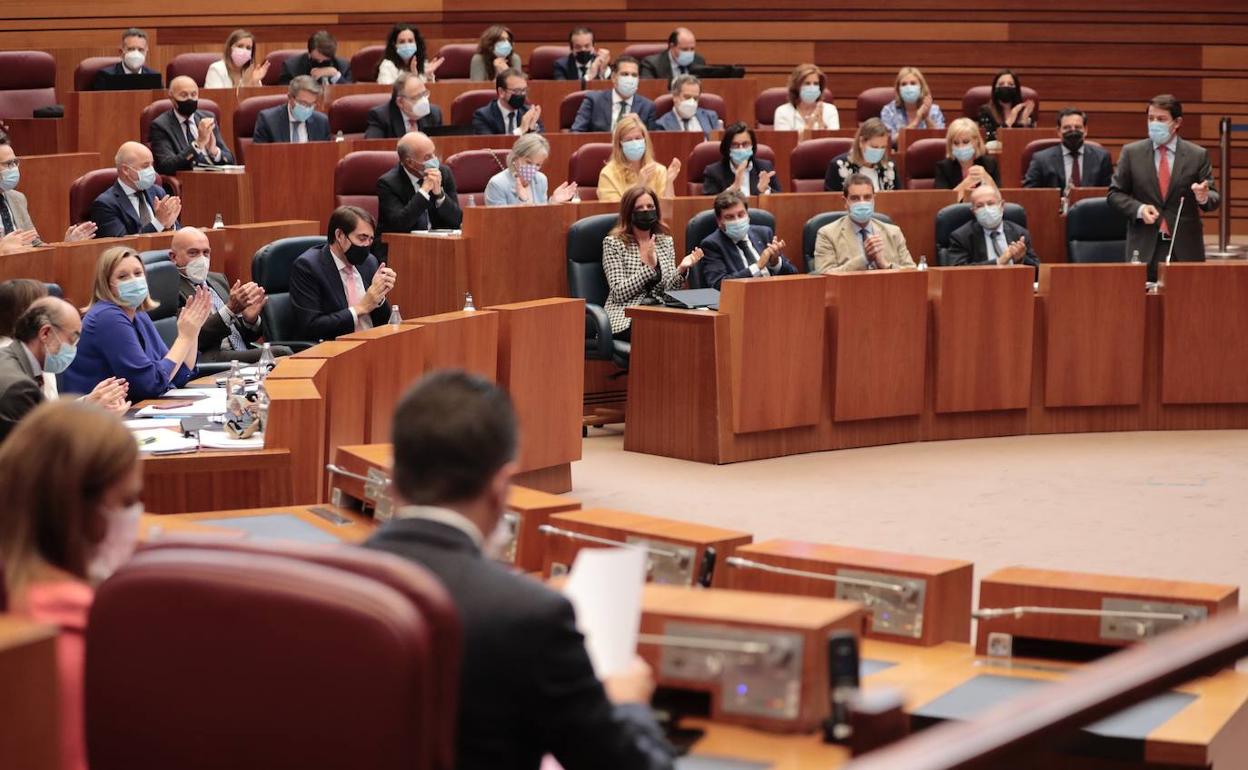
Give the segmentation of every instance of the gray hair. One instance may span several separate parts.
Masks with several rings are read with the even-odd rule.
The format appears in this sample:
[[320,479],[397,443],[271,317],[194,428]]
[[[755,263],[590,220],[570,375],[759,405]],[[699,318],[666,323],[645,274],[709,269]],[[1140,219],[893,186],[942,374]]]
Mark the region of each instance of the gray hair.
[[123,45],[126,38],[133,37],[137,37],[150,42],[148,35],[144,30],[136,27],[130,27],[123,32],[121,38]]
[[532,158],[540,152],[549,154],[550,147],[547,139],[538,133],[528,133],[518,138],[515,142],[507,157],[507,167],[513,167],[519,160]]
[[292,98],[296,97],[298,93],[305,91],[315,94],[319,97],[323,92],[322,86],[314,79],[308,75],[301,75],[293,78],[290,82],[288,88],[288,95]]
[[423,82],[425,80],[424,76],[416,73],[408,72],[400,72],[392,85],[392,98],[397,98],[404,93],[406,82],[410,79],[418,79]]
[[678,76],[672,81],[671,90],[672,95],[678,95],[684,85],[697,85],[701,91],[701,82],[699,78],[691,74],[683,74]]

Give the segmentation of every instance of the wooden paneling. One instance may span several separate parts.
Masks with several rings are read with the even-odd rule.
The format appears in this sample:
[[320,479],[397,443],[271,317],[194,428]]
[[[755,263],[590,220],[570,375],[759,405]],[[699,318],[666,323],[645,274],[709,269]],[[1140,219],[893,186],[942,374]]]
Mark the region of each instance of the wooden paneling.
[[[330,141],[299,144],[279,143],[252,145],[247,152],[248,175],[252,178],[253,210],[255,220],[261,222],[307,218],[326,218],[334,206],[333,170],[338,160],[345,152],[344,144]],[[316,212],[325,212],[317,217]]]
[[1161,266],[1159,273],[1165,295],[1165,309],[1163,326],[1162,402],[1168,404],[1201,403],[1205,404],[1242,403],[1248,400],[1248,341],[1242,331],[1248,323],[1248,305],[1243,299],[1248,291],[1248,264],[1234,262],[1202,265],[1175,263]]
[[19,154],[21,162],[21,181],[20,190],[27,198],[28,211],[41,239],[48,243],[53,243],[63,240],[67,228],[71,222],[68,191],[75,180],[90,171],[101,167],[101,157],[96,153],[74,153],[50,155],[25,155],[26,148],[14,139],[14,150]]
[[395,286],[388,298],[390,302],[400,306],[405,317],[423,316],[451,312],[462,308],[468,287],[468,240],[460,236],[423,235],[400,233],[386,233],[384,239],[390,248],[386,262],[396,273]]
[[406,320],[403,324],[420,324],[430,327],[424,364],[426,373],[442,369],[459,369],[495,381],[497,377],[498,355],[498,314],[488,310],[458,311]]
[[140,248],[140,238],[112,238],[54,244],[51,257],[56,281],[60,284],[65,298],[82,309],[90,304],[97,260],[103,251],[116,246],[128,246],[136,249]]
[[215,172],[191,170],[180,172],[178,178],[182,186],[181,197],[183,208],[179,218],[183,225],[206,227],[212,226],[216,215],[220,214],[226,224],[245,224],[254,222],[253,195],[250,176],[244,172]]
[[0,678],[5,684],[0,690],[0,712],[6,715],[6,728],[0,732],[0,766],[33,770],[54,770],[63,766],[60,755],[63,732],[60,724],[59,679],[57,653],[57,629],[53,626],[35,623],[11,614],[0,614]]
[[177,513],[195,510],[225,508],[241,505],[252,507],[289,504],[293,495],[291,480],[291,453],[289,449],[276,448],[250,451],[202,450],[196,453],[145,457],[143,461],[144,485],[143,499],[146,509],[153,513]]
[[[362,341],[334,341],[320,343],[294,355],[301,359],[324,359],[326,368],[324,393],[326,414],[324,437],[325,457],[331,457],[337,445],[364,443],[367,433],[367,377],[363,375],[367,366],[367,352]],[[324,487],[322,494],[328,495],[328,487]],[[318,502],[328,498],[321,497]]]
[[370,443],[389,442],[394,410],[403,393],[417,381],[424,370],[425,344],[427,340],[427,327],[414,325],[387,325],[341,336],[339,340],[364,342],[365,367],[356,374],[365,378],[367,395],[365,420],[367,427],[365,440]]
[[[287,503],[299,501],[310,502],[320,500],[321,480],[326,457],[323,437],[325,433],[327,398],[311,379],[296,379],[282,380],[274,378],[266,381],[266,389],[271,399],[268,422],[265,428],[266,447],[288,451],[290,459],[290,494]],[[233,504],[244,504],[242,499],[235,498]]]

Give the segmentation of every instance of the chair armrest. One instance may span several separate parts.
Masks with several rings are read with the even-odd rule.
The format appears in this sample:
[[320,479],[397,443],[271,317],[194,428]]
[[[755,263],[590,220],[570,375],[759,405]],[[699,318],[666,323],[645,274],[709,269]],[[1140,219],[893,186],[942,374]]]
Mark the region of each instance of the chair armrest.
[[586,303],[585,329],[586,333],[585,352],[587,358],[598,360],[613,360],[613,336],[609,319],[603,307],[595,304]]

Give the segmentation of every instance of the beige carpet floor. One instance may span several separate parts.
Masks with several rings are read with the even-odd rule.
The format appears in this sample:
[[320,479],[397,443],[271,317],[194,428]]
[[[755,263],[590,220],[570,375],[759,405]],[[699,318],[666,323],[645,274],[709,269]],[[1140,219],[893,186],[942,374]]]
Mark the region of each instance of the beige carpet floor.
[[757,540],[780,537],[964,559],[974,562],[976,581],[1000,567],[1015,565],[1223,583],[1248,587],[1248,431],[1163,432],[1037,436],[920,443],[812,454],[720,466],[714,466],[625,452],[620,432],[591,429],[581,461],[573,465],[574,496],[588,507],[606,507],[694,521],[751,532]]

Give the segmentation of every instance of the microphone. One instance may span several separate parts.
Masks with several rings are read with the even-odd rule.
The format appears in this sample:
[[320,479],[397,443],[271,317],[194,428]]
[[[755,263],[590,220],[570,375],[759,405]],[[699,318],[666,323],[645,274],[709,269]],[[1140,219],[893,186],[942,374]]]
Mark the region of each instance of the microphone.
[[1180,197],[1180,203],[1175,221],[1174,230],[1171,234],[1171,240],[1169,249],[1166,257],[1165,264],[1170,264],[1179,229],[1183,207],[1187,196]]

